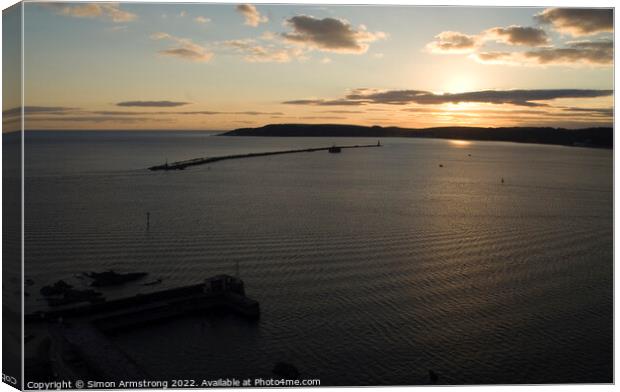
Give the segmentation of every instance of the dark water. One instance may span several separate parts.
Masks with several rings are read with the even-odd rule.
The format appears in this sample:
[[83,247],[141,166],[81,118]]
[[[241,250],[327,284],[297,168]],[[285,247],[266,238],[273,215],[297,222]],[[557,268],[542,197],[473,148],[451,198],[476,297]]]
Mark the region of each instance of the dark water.
[[[257,324],[232,316],[181,319],[116,336],[115,342],[150,373],[172,378],[270,376],[275,361],[291,361],[306,378],[320,378],[323,385],[427,384],[429,368],[439,374],[439,383],[460,384],[483,383],[612,382],[612,308],[613,230],[612,151],[552,146],[481,142],[463,145],[443,140],[384,139],[381,149],[346,150],[342,154],[308,153],[226,161],[176,172],[148,172],[145,167],[177,159],[340,144],[376,143],[376,139],[214,137],[206,133],[113,133],[30,133],[26,135],[26,276],[36,281],[27,300],[27,312],[40,308],[38,288],[59,278],[85,286],[75,274],[92,270],[147,271],[164,284],[150,288],[132,284],[104,291],[108,298],[189,284],[218,273],[234,273],[237,261],[249,296],[260,301],[262,314]],[[145,231],[146,211],[151,213],[151,230]]]

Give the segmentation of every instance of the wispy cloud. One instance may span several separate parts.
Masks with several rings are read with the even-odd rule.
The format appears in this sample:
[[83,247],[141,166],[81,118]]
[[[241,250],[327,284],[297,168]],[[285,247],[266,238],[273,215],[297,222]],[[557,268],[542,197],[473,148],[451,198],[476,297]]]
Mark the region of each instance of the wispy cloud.
[[188,60],[198,62],[209,62],[213,54],[202,51],[204,50],[197,50],[192,48],[186,47],[181,47],[171,48],[159,51],[160,54],[166,56],[177,57]]
[[476,60],[481,63],[488,64],[502,64],[517,65],[519,64],[516,58],[516,54],[512,52],[498,51],[493,51],[489,52],[481,52],[472,54],[472,58]]
[[186,60],[197,62],[206,62],[210,61],[214,54],[210,52],[204,47],[195,43],[189,39],[185,38],[176,37],[167,33],[159,32],[151,35],[152,40],[166,40],[174,42],[176,46],[167,49],[161,50],[158,53],[165,56],[177,57]]
[[345,119],[348,117],[336,116],[301,116],[296,118],[304,120],[338,120]]
[[361,54],[367,51],[370,43],[388,37],[384,32],[369,32],[365,26],[361,25],[356,29],[351,26],[347,21],[341,19],[329,18],[318,19],[311,16],[300,15],[288,19],[286,23],[294,31],[281,34],[284,39],[289,42],[302,45],[319,50],[343,53]]
[[190,104],[188,102],[168,101],[124,101],[122,102],[118,102],[115,106],[128,107],[176,107]]
[[364,113],[364,111],[356,110],[325,110],[321,112],[323,113],[327,113],[344,114],[359,114]]
[[614,107],[606,108],[592,108],[570,107],[562,108],[562,109],[569,112],[586,113],[594,116],[609,117],[613,117],[614,113]]
[[[24,106],[24,114],[27,115],[38,114],[59,115],[63,115],[74,112],[79,110],[78,108],[58,106]],[[22,107],[15,107],[8,109],[2,111],[3,117],[13,117],[22,115]]]
[[113,26],[107,29],[107,31],[113,32],[117,32],[126,31],[128,30],[128,26],[126,25],[115,25],[117,26]]
[[[26,115],[33,115],[38,117],[42,115],[60,117],[67,116],[86,117],[94,115],[99,116],[111,116],[116,117],[131,116],[167,116],[171,115],[182,116],[189,116],[204,115],[208,116],[217,115],[270,116],[280,116],[285,114],[281,112],[268,112],[251,110],[239,111],[222,111],[200,110],[186,111],[168,110],[85,110],[80,108],[68,107],[42,106],[26,106],[25,111]],[[173,108],[191,104],[187,102],[165,101],[123,101],[115,104],[116,106],[123,107],[158,108]],[[21,116],[21,107],[16,107],[3,111],[3,116],[8,117]]]
[[272,115],[283,115],[283,112],[272,112],[250,111],[211,111],[207,110],[189,111],[115,111],[106,110],[102,111],[96,111],[88,112],[94,114],[116,116],[134,116],[138,115],[143,116],[143,115],[156,116],[166,115],[189,116],[203,115],[207,116],[220,115],[245,115],[249,116]]
[[271,44],[266,45],[258,43],[255,39],[240,39],[238,40],[232,40],[223,42],[223,45],[232,49],[237,52],[242,54],[245,61],[248,62],[273,62],[282,63],[289,62],[293,59],[304,59],[303,51],[292,48],[281,47]]
[[403,105],[410,104],[435,105],[449,103],[465,103],[469,102],[497,104],[508,104],[531,107],[547,105],[540,102],[563,98],[589,98],[611,96],[614,90],[568,89],[513,90],[488,90],[476,91],[453,94],[436,94],[428,91],[418,90],[392,90],[356,89],[343,98],[333,100],[313,99],[285,101],[284,104],[325,106],[334,105],[365,105],[372,104]]
[[273,40],[277,38],[277,35],[274,33],[270,31],[266,31],[262,33],[259,38],[263,40],[269,41]]
[[257,27],[259,24],[268,22],[268,18],[260,13],[254,5],[248,4],[240,4],[236,6],[236,10],[244,16],[246,25],[254,27]]
[[251,111],[225,111],[223,112],[217,112],[218,114],[229,115],[245,115],[252,116],[269,115],[274,116],[272,115],[277,115],[279,116],[285,114],[281,112],[273,112]]
[[[110,122],[117,123],[142,123],[151,119],[147,117],[132,117],[116,116],[101,115],[97,116],[75,116],[53,117],[40,117],[28,118],[28,121],[45,122],[45,123],[52,122],[75,122],[98,123]],[[161,120],[164,121],[170,121],[168,120]]]
[[469,35],[453,31],[444,31],[435,36],[435,40],[426,45],[427,50],[433,53],[470,53],[475,51],[481,44],[481,40],[475,35]]
[[417,106],[404,108],[401,112],[406,112],[409,119],[415,121],[427,121],[431,119],[432,126],[444,125],[453,125],[459,123],[484,126],[490,124],[500,124],[510,126],[544,126],[548,125],[558,127],[611,126],[613,119],[613,112],[608,108],[578,108],[555,106],[546,106],[522,108],[517,108],[509,106],[498,106],[491,108],[482,107],[478,105],[474,106],[452,106],[447,112],[443,107],[431,106]]
[[296,105],[303,105],[326,106],[357,106],[365,104],[367,102],[355,100],[339,99],[332,100],[320,99],[299,99],[297,100],[290,100],[282,102],[283,104]]
[[552,25],[555,30],[561,33],[577,36],[591,35],[603,32],[613,32],[613,9],[559,8],[548,8],[536,15],[535,17],[540,23]]
[[471,115],[504,115],[510,117],[525,115],[533,115],[537,116],[544,115],[562,117],[568,117],[577,114],[581,116],[585,115],[591,117],[611,117],[613,114],[613,108],[594,108],[562,107],[541,106],[522,109],[509,108],[499,109],[482,109],[478,108],[474,109],[466,108],[453,108],[447,114],[442,108],[432,107],[420,107],[406,108],[402,109],[403,112],[414,113],[418,113],[423,115],[430,114],[434,114],[438,115],[457,113],[468,113]]
[[194,21],[198,23],[205,24],[211,22],[211,19],[203,16],[198,16],[194,18]]
[[129,22],[136,19],[138,15],[127,11],[121,10],[119,4],[115,3],[91,3],[77,4],[55,3],[44,3],[47,5],[56,8],[59,14],[73,17],[84,18],[99,18],[119,23],[122,22]]

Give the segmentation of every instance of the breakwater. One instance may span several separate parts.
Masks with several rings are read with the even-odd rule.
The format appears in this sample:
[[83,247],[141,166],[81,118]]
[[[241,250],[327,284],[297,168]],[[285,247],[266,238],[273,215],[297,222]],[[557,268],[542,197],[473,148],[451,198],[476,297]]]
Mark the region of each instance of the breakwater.
[[178,161],[150,167],[148,169],[152,171],[158,171],[162,170],[166,171],[173,170],[183,170],[188,167],[212,163],[224,160],[249,158],[274,155],[278,155],[298,153],[323,151],[334,152],[339,152],[344,149],[380,147],[382,146],[379,141],[377,144],[367,145],[358,145],[336,146],[288,150],[265,152],[232,155],[196,158],[188,160]]

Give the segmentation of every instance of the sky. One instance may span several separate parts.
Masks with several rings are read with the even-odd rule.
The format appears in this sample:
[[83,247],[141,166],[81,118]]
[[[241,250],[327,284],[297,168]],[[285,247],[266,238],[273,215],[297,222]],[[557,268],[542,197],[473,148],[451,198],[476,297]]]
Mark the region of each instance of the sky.
[[[470,7],[363,6],[142,3],[24,3],[24,105],[26,129],[137,129],[224,130],[278,123],[325,123],[394,126],[419,128],[441,126],[548,126],[574,128],[611,125],[613,121],[613,11],[609,9]],[[19,102],[4,99],[5,118],[19,115]],[[4,45],[6,54],[16,50],[10,41]],[[12,15],[5,13],[5,25]]]

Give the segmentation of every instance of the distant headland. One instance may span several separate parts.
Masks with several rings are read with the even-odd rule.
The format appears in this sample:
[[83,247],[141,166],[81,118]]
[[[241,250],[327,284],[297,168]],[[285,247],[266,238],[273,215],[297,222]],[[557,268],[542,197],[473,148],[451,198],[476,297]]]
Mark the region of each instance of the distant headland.
[[499,141],[588,147],[605,148],[613,148],[613,127],[604,127],[577,129],[570,129],[546,127],[510,127],[492,128],[470,127],[442,127],[415,129],[411,128],[326,124],[271,124],[262,127],[254,128],[241,128],[220,134],[220,136],[260,136],[283,137],[410,137],[490,141]]

